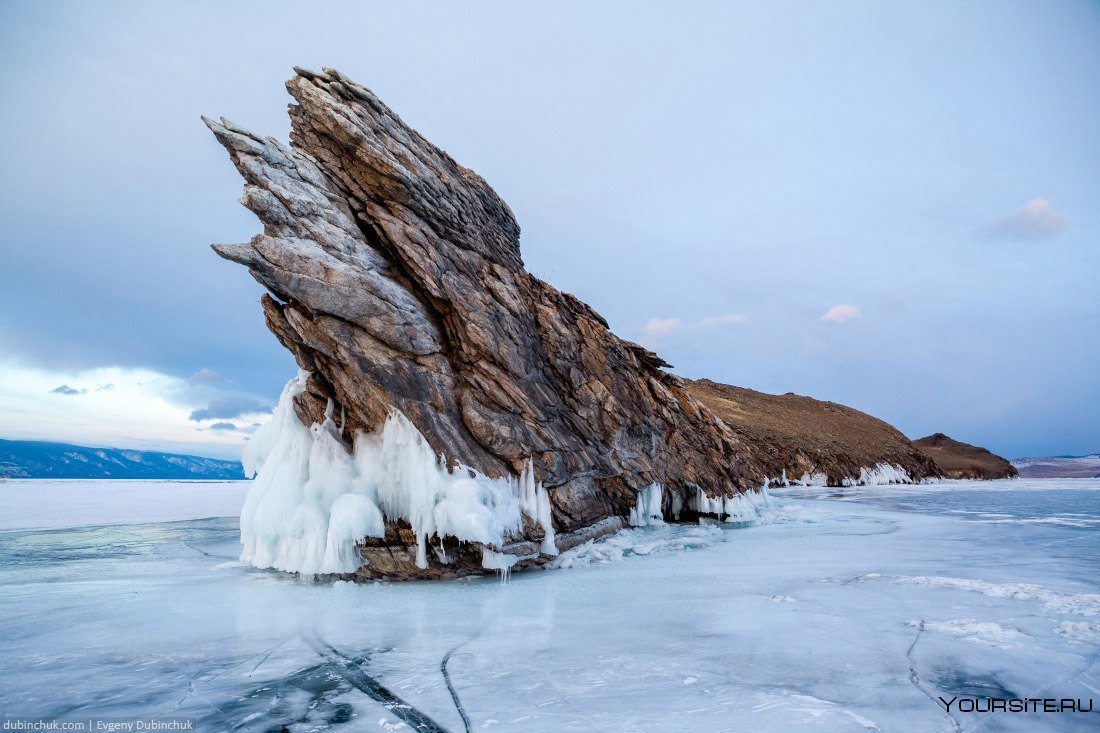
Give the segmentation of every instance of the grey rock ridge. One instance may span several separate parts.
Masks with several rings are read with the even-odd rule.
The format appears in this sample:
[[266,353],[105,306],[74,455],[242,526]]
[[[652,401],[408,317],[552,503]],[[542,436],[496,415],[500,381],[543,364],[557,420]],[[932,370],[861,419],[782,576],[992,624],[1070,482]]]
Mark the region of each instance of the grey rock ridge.
[[[614,335],[601,315],[573,296],[557,290],[525,271],[519,247],[520,228],[508,206],[478,174],[462,166],[407,125],[368,90],[335,71],[298,70],[289,82],[291,130],[289,147],[225,121],[205,120],[246,181],[242,202],[263,222],[263,232],[247,243],[213,245],[218,255],[243,265],[270,292],[261,299],[268,327],[312,376],[294,407],[305,425],[320,421],[330,400],[346,421],[346,436],[379,430],[392,407],[406,415],[437,453],[492,477],[519,474],[529,460],[549,492],[560,547],[621,527],[641,488],[660,482],[667,507],[677,497],[689,508],[696,491],[715,498],[757,488],[784,470],[774,449],[745,439],[696,398],[656,354]],[[463,572],[467,562],[418,570],[411,564],[409,528],[391,521],[385,539],[367,541],[365,575],[438,577]],[[917,455],[907,468],[916,479],[937,472]],[[532,524],[514,543],[537,543],[541,530]]]

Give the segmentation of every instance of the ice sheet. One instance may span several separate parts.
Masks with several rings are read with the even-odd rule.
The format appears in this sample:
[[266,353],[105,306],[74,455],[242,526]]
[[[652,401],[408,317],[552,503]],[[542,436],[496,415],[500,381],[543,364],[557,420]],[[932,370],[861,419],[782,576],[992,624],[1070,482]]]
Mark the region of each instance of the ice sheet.
[[176,521],[212,517],[239,516],[250,481],[202,481],[110,480],[0,479],[0,531]]
[[[1100,549],[1095,529],[1041,523],[989,524],[979,515],[1100,517],[1100,481],[869,488],[772,490],[772,508],[748,526],[671,524],[633,528],[602,542],[563,553],[552,570],[514,574],[505,585],[495,578],[360,585],[312,582],[239,564],[236,520],[226,519],[0,534],[0,708],[8,715],[195,715],[202,730],[441,730],[476,731],[1029,731],[1096,730],[1097,714],[947,714],[936,695],[1100,697],[1100,616],[1095,615]],[[180,494],[203,485],[173,486]]]

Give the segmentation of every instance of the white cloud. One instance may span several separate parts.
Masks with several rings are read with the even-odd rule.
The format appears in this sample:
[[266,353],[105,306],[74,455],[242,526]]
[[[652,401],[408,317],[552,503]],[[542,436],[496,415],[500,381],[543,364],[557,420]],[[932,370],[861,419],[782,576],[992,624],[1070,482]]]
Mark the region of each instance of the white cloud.
[[643,344],[655,344],[663,337],[682,330],[683,326],[683,322],[678,318],[651,318],[642,329],[642,338]]
[[861,313],[857,307],[849,304],[839,304],[831,308],[820,317],[820,321],[832,323],[840,323],[860,317]]
[[748,318],[741,314],[727,314],[719,316],[708,317],[689,322],[685,322],[678,318],[651,318],[642,329],[641,344],[650,347],[658,346],[663,337],[679,332],[703,330],[725,325],[748,323]]
[[[218,420],[219,429],[204,428],[189,419],[196,410],[206,409],[220,399],[252,400],[255,404],[267,403],[262,397],[160,373],[150,369],[113,367],[61,372],[35,368],[0,360],[0,438],[61,441],[94,446],[160,450],[230,457],[237,457],[251,426],[259,417],[258,412],[227,420]],[[238,430],[229,430],[224,424],[234,425]]]
[[1050,202],[1042,198],[1036,198],[1018,210],[996,221],[986,228],[985,233],[992,238],[1007,240],[1039,240],[1054,237],[1066,229],[1070,218],[1066,213],[1055,211]]
[[709,328],[716,326],[731,324],[743,324],[748,322],[748,318],[742,314],[729,314],[720,316],[704,318],[694,323],[693,327],[702,329]]

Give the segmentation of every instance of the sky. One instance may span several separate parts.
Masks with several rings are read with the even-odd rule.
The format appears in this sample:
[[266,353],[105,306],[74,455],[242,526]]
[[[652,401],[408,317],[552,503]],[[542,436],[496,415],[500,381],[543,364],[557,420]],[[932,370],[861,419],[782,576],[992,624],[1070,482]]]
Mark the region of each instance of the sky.
[[219,116],[285,141],[289,129],[284,84],[295,66],[336,68],[372,89],[419,132],[479,173],[508,201],[523,229],[521,247],[528,270],[595,306],[619,335],[653,347],[681,373],[777,393],[790,391],[850,405],[886,420],[914,439],[938,431],[1011,457],[1100,452],[1100,134],[1100,2],[933,2],[326,3],[324,12],[280,2],[0,2],[0,403],[0,436],[234,456],[297,368],[262,323],[258,286],[241,267],[215,257],[208,243],[248,241],[260,225],[238,202],[243,182],[198,117]]

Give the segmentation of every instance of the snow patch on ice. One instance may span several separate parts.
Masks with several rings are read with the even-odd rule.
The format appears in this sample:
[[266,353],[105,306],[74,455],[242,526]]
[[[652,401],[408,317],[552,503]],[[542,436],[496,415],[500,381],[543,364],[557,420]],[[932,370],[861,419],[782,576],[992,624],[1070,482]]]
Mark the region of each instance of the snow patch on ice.
[[832,515],[827,511],[817,508],[811,508],[798,504],[785,503],[779,506],[772,506],[770,510],[762,513],[758,520],[758,524],[766,525],[773,524],[780,524],[790,522],[815,523],[822,522]]
[[[904,576],[893,579],[895,583],[971,591],[991,597],[1043,603],[1046,608],[1056,612],[1090,616],[1100,615],[1100,594],[1092,593],[1072,594],[1055,591],[1035,584],[1019,583],[995,583],[979,580],[938,576]],[[865,574],[863,578],[870,578],[872,574]]]
[[809,695],[792,693],[785,690],[780,693],[758,693],[754,696],[761,702],[753,706],[753,713],[766,714],[773,710],[785,710],[804,715],[800,723],[813,723],[847,719],[868,730],[879,730],[878,725],[869,719],[833,701],[825,700]]
[[[977,522],[992,524],[1044,524],[1082,528],[1089,528],[1100,526],[1100,518],[1064,515],[1058,515],[1049,517],[1017,518],[1006,519],[1006,518],[985,519],[973,520]],[[980,516],[996,516],[1000,517],[1006,515],[990,515],[984,514]]]
[[362,563],[357,544],[367,537],[383,537],[385,518],[407,520],[417,539],[417,566],[427,567],[427,541],[433,535],[450,536],[496,548],[502,547],[506,535],[522,528],[521,512],[530,515],[547,532],[542,551],[556,555],[548,494],[541,483],[535,484],[531,465],[517,478],[488,479],[463,465],[449,471],[443,456],[436,456],[424,437],[400,411],[392,410],[379,434],[358,434],[350,453],[340,439],[341,431],[333,420],[331,402],[324,421],[307,429],[296,416],[292,400],[305,391],[308,372],[302,371],[285,388],[271,420],[255,432],[241,458],[247,475],[255,477],[241,513],[242,560],[258,567],[310,574],[354,572]]
[[1072,643],[1094,643],[1100,640],[1100,623],[1083,621],[1063,621],[1055,625],[1055,632],[1062,636]]
[[708,525],[664,525],[659,527],[631,529],[626,529],[608,537],[590,541],[564,552],[549,565],[555,568],[569,568],[622,561],[631,556],[655,554],[707,547],[717,541],[723,531],[717,527]]
[[1005,648],[1016,646],[1030,638],[1026,635],[993,622],[985,622],[972,619],[955,619],[957,620],[932,621],[908,620],[905,625],[915,628],[921,628],[922,624],[925,631],[945,634],[957,637],[969,642],[985,646]]

